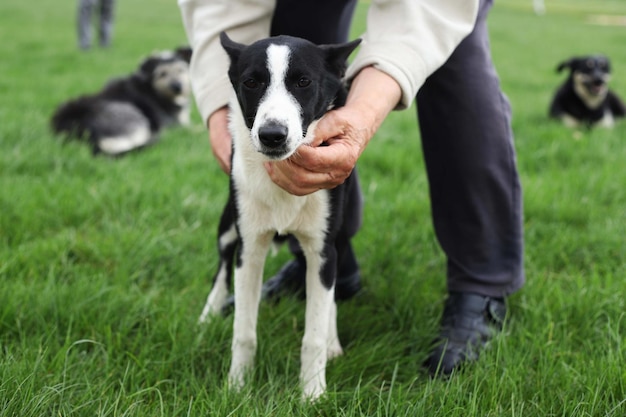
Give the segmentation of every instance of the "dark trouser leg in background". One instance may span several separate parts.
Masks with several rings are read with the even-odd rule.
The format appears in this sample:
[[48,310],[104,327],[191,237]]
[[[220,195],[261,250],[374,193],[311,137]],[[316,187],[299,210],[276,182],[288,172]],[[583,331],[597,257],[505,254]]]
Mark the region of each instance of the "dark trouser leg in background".
[[115,0],[102,0],[100,4],[100,21],[99,34],[100,46],[104,47],[108,47],[111,41],[113,28]]
[[79,0],[77,8],[77,27],[79,47],[82,49],[87,49],[91,47],[92,33],[91,34],[92,26],[92,19],[93,9],[95,5],[95,0]]
[[490,322],[501,323],[505,312],[504,297],[519,289],[524,284],[522,217],[522,197],[510,124],[511,114],[509,102],[500,90],[499,80],[491,58],[487,28],[485,20],[493,1],[487,0],[481,2],[476,28],[457,48],[446,64],[429,77],[417,96],[418,113],[425,161],[429,180],[434,227],[438,239],[447,258],[447,281],[449,294],[442,321],[442,333],[438,341],[440,345],[426,363],[432,371],[450,372],[462,362],[476,358],[476,351],[491,337]]

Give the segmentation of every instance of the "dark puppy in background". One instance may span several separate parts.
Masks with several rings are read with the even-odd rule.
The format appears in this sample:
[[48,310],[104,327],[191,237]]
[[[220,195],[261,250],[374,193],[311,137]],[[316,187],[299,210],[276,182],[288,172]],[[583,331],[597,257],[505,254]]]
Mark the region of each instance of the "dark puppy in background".
[[90,144],[94,154],[119,155],[147,146],[155,142],[163,128],[175,125],[190,125],[190,115],[191,94],[189,72],[191,48],[179,48],[174,50],[155,53],[143,60],[136,71],[130,75],[114,79],[108,82],[101,91],[69,100],[58,107],[51,120],[52,131],[68,138],[83,140]]
[[611,71],[609,59],[601,54],[579,57],[574,57],[560,63],[557,68],[558,73],[567,68],[570,70],[569,76],[556,92],[549,109],[550,117],[561,120],[567,127],[591,127],[595,126],[612,127],[616,119],[626,116],[626,107],[617,95],[608,88],[608,83],[611,77]]

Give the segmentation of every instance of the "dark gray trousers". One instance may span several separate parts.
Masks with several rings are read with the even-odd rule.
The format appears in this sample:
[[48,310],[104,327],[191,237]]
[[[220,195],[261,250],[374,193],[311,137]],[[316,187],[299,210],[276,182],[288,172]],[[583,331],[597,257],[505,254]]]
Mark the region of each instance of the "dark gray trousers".
[[[446,63],[427,79],[417,96],[417,109],[424,157],[428,175],[432,214],[436,236],[447,258],[447,282],[449,291],[472,292],[489,296],[505,296],[519,289],[524,284],[522,213],[522,198],[510,121],[511,113],[509,102],[501,91],[498,77],[491,58],[486,19],[493,0],[481,0],[479,15],[474,31],[460,44]],[[271,33],[305,37],[316,43],[345,42],[348,37],[350,23],[356,2],[352,0],[278,0]],[[361,225],[363,199],[358,186],[351,191],[352,211],[346,215],[344,236],[353,237]]]
[[98,21],[99,23],[98,30],[100,46],[106,47],[110,45],[113,28],[114,14],[114,0],[78,0],[77,25],[79,47],[83,49],[87,49],[91,47],[92,41],[92,23],[94,16],[94,11],[98,6]]
[[417,104],[423,151],[429,180],[433,222],[437,237],[447,258],[448,290],[471,292],[492,296],[508,295],[521,287],[524,282],[523,258],[522,197],[511,128],[511,110],[508,100],[501,91],[499,81],[491,56],[486,19],[493,0],[485,0],[480,3],[478,19],[473,32],[460,44],[446,63],[427,79],[417,96]]

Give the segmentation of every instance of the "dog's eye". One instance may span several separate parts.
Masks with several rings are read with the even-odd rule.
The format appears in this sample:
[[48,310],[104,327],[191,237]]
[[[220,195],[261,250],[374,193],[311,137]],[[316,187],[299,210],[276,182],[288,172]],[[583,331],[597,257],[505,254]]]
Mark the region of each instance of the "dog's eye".
[[307,87],[311,84],[311,80],[305,77],[303,77],[299,79],[296,85],[298,86],[296,87],[303,88]]
[[248,88],[251,89],[255,89],[259,87],[259,83],[256,80],[252,79],[247,79],[247,80],[243,82],[243,85]]

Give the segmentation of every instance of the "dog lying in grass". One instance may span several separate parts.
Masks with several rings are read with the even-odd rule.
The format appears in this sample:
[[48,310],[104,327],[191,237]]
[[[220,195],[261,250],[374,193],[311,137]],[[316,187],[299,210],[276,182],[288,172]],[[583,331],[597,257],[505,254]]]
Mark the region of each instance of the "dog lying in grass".
[[129,75],[111,80],[99,92],[78,97],[61,104],[54,113],[51,120],[51,127],[54,132],[69,139],[78,139],[89,143],[94,154],[103,154],[117,156],[153,144],[158,138],[161,131],[167,126],[190,124],[190,115],[191,93],[189,71],[189,63],[191,56],[191,48],[178,48],[177,50],[154,53],[142,61],[136,71]]
[[626,116],[626,107],[620,98],[608,88],[608,83],[611,77],[611,71],[609,59],[602,55],[589,55],[591,56],[574,57],[560,63],[557,68],[557,72],[561,72],[566,68],[570,70],[569,76],[556,92],[550,105],[549,114],[551,118],[561,120],[567,127],[591,127],[596,126],[613,127],[615,120]]

